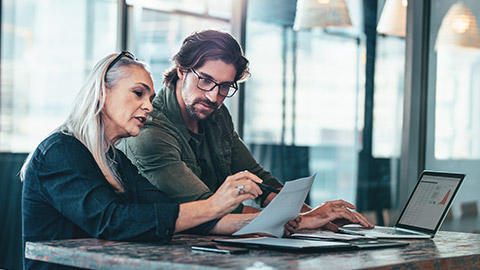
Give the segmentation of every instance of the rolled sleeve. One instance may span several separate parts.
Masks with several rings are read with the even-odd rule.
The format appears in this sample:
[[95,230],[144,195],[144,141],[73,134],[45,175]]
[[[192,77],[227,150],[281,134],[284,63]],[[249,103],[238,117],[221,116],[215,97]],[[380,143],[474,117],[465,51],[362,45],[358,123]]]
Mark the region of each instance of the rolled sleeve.
[[[166,240],[171,240],[175,230],[175,222],[178,216],[179,210],[179,204],[154,204],[156,224],[156,235]],[[166,207],[168,209],[166,212]],[[172,221],[174,222],[167,222]]]
[[219,219],[215,219],[196,226],[190,229],[183,231],[184,233],[195,234],[205,235],[209,233],[217,223],[218,223]]

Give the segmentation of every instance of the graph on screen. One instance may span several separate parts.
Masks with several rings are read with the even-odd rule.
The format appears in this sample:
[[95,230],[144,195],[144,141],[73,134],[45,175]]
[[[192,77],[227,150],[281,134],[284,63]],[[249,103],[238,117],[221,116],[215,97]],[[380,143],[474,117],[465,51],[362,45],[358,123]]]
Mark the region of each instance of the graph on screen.
[[435,229],[435,227],[438,223],[452,198],[453,193],[459,182],[459,179],[449,178],[451,179],[440,178],[433,176],[426,176],[422,179],[421,179],[400,220],[400,224],[408,225],[430,229]]

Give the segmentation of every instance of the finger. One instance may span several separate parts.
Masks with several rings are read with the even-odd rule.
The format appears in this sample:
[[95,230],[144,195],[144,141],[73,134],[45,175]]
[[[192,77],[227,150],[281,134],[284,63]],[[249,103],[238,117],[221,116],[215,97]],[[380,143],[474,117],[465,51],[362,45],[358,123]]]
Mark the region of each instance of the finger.
[[237,184],[236,188],[239,195],[241,194],[248,193],[258,196],[262,194],[264,192],[255,184],[251,182],[253,181],[247,180],[243,180],[241,181],[237,181],[236,184]]
[[336,225],[332,222],[329,222],[323,226],[324,229],[334,232],[338,232],[338,226]]
[[296,231],[296,228],[290,224],[288,223],[286,223],[284,227],[285,227],[285,228],[288,232],[293,233]]
[[237,199],[239,203],[240,203],[247,200],[253,200],[257,198],[259,196],[254,195],[250,193],[238,194],[237,192]]
[[297,222],[297,224],[300,224],[302,220],[302,217],[301,216],[297,216],[295,219],[295,222]]
[[299,225],[297,221],[295,220],[290,220],[285,224],[292,228],[296,230],[297,229]]
[[246,178],[251,180],[255,182],[261,183],[264,181],[256,175],[246,170],[235,174],[233,175],[239,177],[238,179]]
[[372,228],[374,225],[369,222],[364,216],[354,211],[350,211],[350,210],[344,208],[343,210],[347,213],[348,216],[353,217],[352,219],[347,219],[353,223],[357,223],[363,226],[363,227]]
[[293,220],[291,220],[284,225],[286,231],[284,231],[289,233],[286,235],[290,235],[296,232],[298,227],[298,224]]
[[356,209],[356,206],[346,201],[339,199],[340,200],[331,201],[329,202],[338,206],[345,207],[352,209]]
[[349,222],[357,224],[357,223],[361,223],[361,222],[353,212],[346,208],[342,207],[336,207],[338,208],[333,208],[332,210],[334,213],[332,217],[334,217],[333,219],[329,219],[332,221],[336,219],[343,219],[341,218],[348,220]]
[[240,193],[244,194],[248,193],[257,197],[264,193],[263,192],[261,188],[255,183],[254,183],[250,180],[240,180],[234,183],[239,184],[236,186],[237,190],[240,185],[243,186],[243,192]]
[[360,222],[361,225],[368,228],[373,228],[374,226],[374,224],[373,224],[367,220],[364,216],[357,212],[352,211],[353,214],[356,215],[356,216]]

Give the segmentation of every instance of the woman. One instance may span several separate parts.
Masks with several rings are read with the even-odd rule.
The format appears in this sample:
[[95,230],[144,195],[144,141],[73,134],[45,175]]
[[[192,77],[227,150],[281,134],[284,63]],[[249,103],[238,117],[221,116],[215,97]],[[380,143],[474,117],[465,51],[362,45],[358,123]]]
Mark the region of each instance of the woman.
[[[22,206],[23,241],[34,241],[76,238],[100,238],[112,240],[151,241],[168,242],[174,233],[187,230],[197,233],[216,233],[231,234],[256,216],[256,214],[227,215],[243,201],[256,198],[263,192],[255,183],[263,181],[249,172],[242,172],[229,177],[216,193],[206,200],[180,204],[170,201],[158,190],[139,174],[135,166],[119,151],[115,150],[114,146],[122,137],[137,136],[152,109],[151,101],[155,95],[152,78],[145,64],[136,60],[131,53],[123,52],[105,57],[96,64],[85,84],[81,89],[65,122],[41,143],[29,157],[22,168],[21,177],[23,181]],[[55,265],[24,259],[25,269],[55,268]],[[296,223],[291,223],[290,228],[293,232]]]

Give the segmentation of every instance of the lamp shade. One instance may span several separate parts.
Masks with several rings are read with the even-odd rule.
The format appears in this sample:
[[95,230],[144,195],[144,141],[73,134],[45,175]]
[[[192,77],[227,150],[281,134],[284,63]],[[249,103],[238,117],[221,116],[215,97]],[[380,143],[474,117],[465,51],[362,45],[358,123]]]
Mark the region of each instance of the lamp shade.
[[480,48],[480,38],[475,18],[468,7],[461,3],[457,3],[451,7],[443,19],[439,30],[435,46],[436,51],[440,47],[450,47],[455,46],[475,48]]
[[377,26],[377,32],[382,34],[395,36],[402,37],[406,37],[406,20],[408,0],[387,0],[382,11],[379,22]]
[[294,25],[293,28],[295,30],[317,28],[317,27],[324,28],[329,26],[344,27],[348,27],[352,26],[351,20],[349,14],[346,4],[344,0],[298,0],[297,5]]

